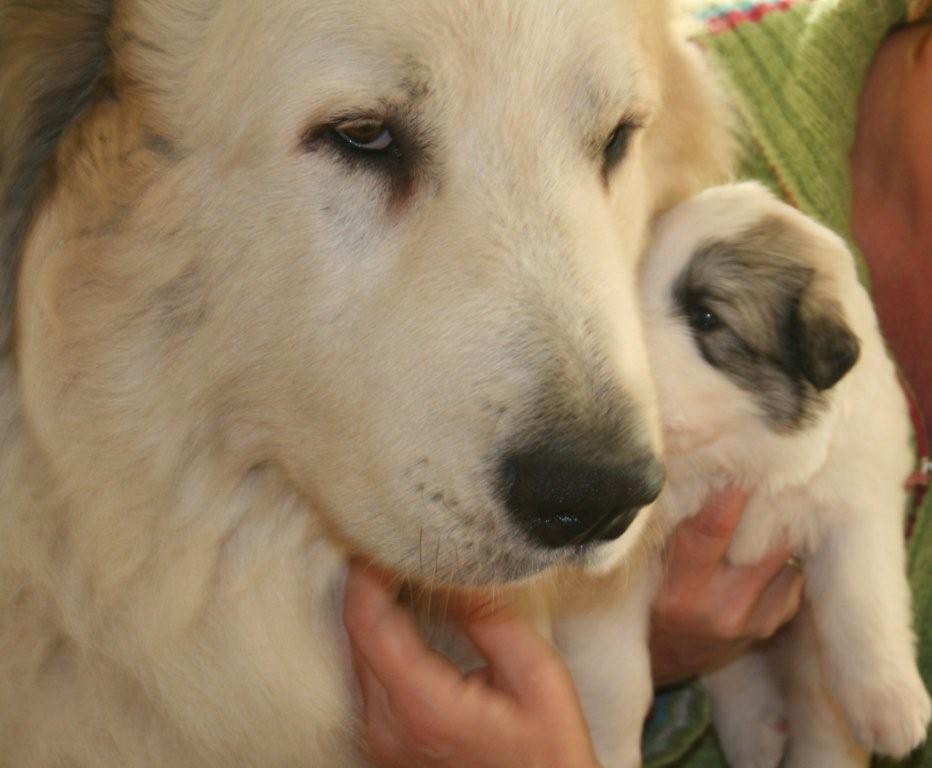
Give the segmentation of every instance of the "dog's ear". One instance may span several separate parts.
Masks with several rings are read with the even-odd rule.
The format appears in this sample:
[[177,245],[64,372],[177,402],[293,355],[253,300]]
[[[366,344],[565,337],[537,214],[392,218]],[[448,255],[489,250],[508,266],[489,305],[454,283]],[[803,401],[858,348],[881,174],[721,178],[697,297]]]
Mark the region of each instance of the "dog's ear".
[[8,349],[20,248],[34,212],[44,192],[51,185],[51,160],[63,132],[88,105],[97,91],[108,60],[107,32],[112,12],[112,0],[36,0],[26,3],[13,0],[0,0],[0,174],[0,350]]
[[[684,13],[668,0],[651,0],[640,4],[646,27],[641,37],[649,58],[655,62],[659,78],[658,112],[645,133],[643,143],[647,173],[652,189],[653,213],[660,213],[706,188],[734,179],[737,150],[735,139],[737,133],[729,98],[707,59],[697,47],[688,41],[688,31],[683,22]],[[695,126],[696,130],[684,130],[682,126]]]
[[860,342],[846,322],[841,306],[833,299],[827,297],[816,279],[806,290],[800,302],[798,311],[797,340],[798,363],[803,376],[819,391],[830,389],[848,373],[857,361],[860,353]]

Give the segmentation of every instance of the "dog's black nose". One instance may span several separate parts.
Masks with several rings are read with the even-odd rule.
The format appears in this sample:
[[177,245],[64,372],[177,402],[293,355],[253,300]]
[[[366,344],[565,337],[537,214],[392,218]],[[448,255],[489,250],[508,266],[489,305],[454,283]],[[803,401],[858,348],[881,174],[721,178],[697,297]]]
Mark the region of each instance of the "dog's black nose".
[[634,519],[639,509],[655,500],[660,493],[664,478],[663,467],[655,457],[649,454],[627,460],[583,461],[543,450],[513,453],[507,456],[502,466],[502,490],[510,512],[534,541],[549,548],[558,548],[620,537]]

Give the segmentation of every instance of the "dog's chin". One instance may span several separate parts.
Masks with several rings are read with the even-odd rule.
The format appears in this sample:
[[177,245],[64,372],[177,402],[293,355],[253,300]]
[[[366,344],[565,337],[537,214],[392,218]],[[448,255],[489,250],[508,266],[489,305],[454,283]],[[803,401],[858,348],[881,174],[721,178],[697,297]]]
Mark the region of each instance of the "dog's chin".
[[586,548],[578,553],[574,558],[573,566],[592,575],[601,575],[611,570],[624,558],[628,548],[626,535],[615,540]]
[[549,549],[529,541],[521,531],[514,530],[493,542],[480,535],[473,540],[468,534],[450,537],[441,542],[424,539],[409,544],[401,550],[408,553],[397,559],[398,552],[379,552],[376,544],[369,552],[371,558],[386,570],[429,589],[481,590],[526,586],[563,568],[597,574],[611,570],[637,548],[644,538],[649,509],[643,509],[635,516],[619,522],[615,531],[611,525],[602,532],[601,539],[560,548]]
[[635,519],[620,536],[612,540],[588,546],[576,553],[574,565],[580,569],[595,576],[602,575],[618,567],[624,562],[632,562],[641,553],[646,552],[649,546],[649,530],[650,516],[647,509],[641,511]]
[[447,589],[480,590],[526,586],[564,567],[597,575],[606,573],[645,549],[647,524],[646,515],[640,515],[618,538],[552,551],[520,546],[503,548],[493,553],[486,560],[467,563],[461,562],[424,573],[410,574],[418,581],[428,587]]
[[516,556],[512,550],[503,558],[507,564],[504,568],[498,563],[490,563],[485,567],[479,566],[460,573],[458,578],[437,586],[482,590],[490,588],[502,588],[526,586],[563,568],[599,575],[610,571],[627,558],[638,545],[638,536],[629,536],[627,532],[615,540],[577,546],[554,552],[541,552],[533,551],[524,556]]
[[563,564],[573,562],[577,555],[573,553],[565,553],[561,556],[553,553],[530,551],[520,554],[510,550],[484,564],[479,563],[461,570],[450,580],[437,586],[484,590],[490,588],[501,588],[525,586],[544,576]]

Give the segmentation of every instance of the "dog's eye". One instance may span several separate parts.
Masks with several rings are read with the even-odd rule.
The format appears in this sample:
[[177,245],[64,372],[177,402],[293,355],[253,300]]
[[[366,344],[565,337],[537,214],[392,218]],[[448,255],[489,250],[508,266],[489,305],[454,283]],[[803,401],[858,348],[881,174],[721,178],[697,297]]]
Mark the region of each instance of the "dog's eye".
[[698,332],[709,332],[720,328],[723,324],[719,317],[713,311],[702,305],[697,305],[689,310],[688,321],[691,328]]
[[345,147],[359,152],[376,154],[389,152],[395,149],[395,141],[391,132],[382,121],[371,119],[365,119],[341,124],[330,129],[331,135],[336,142],[342,143]]
[[607,176],[620,162],[625,157],[632,135],[638,127],[637,122],[631,119],[623,119],[616,127],[609,136],[604,146],[603,153],[603,173]]

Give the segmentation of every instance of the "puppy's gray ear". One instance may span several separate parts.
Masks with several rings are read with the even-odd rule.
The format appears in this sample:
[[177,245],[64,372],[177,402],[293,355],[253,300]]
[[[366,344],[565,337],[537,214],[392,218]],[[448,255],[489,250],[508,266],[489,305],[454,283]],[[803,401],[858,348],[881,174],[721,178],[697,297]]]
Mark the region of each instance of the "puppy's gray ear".
[[848,373],[858,360],[860,352],[860,342],[845,321],[843,312],[836,300],[826,297],[817,285],[812,285],[806,291],[799,306],[798,319],[798,360],[801,373],[819,391],[830,389]]
[[107,33],[111,16],[111,0],[0,0],[0,169],[0,352],[8,347],[20,247],[40,198],[50,181],[50,162],[63,132],[86,107],[96,92],[108,59]]

